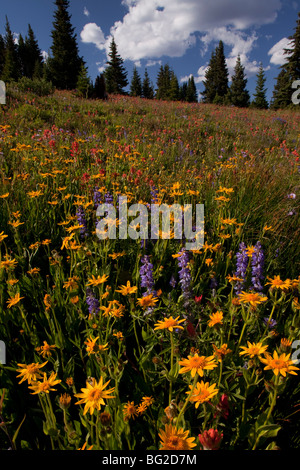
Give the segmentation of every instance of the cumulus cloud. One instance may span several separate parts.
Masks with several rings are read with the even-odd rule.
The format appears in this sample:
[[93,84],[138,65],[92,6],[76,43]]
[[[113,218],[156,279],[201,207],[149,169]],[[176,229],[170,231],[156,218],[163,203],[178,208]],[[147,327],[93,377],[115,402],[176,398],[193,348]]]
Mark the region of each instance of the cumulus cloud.
[[88,17],[90,14],[86,7],[84,7],[84,12],[83,10],[84,15]]
[[275,65],[282,65],[286,63],[288,58],[288,54],[284,54],[284,50],[285,48],[289,48],[291,46],[291,42],[288,38],[284,37],[279,41],[270,49],[268,53],[271,57],[269,62]]
[[97,48],[101,50],[105,49],[106,45],[106,40],[104,35],[100,27],[95,23],[87,23],[84,27],[80,34],[80,35],[82,42],[87,43],[93,43]]
[[118,46],[118,50],[123,58],[132,60],[149,59],[157,59],[164,56],[179,57],[183,55],[191,45],[195,44],[196,38],[199,34],[209,34],[212,29],[221,28],[235,30],[243,30],[251,27],[273,22],[276,18],[281,5],[280,0],[269,0],[265,2],[258,0],[251,0],[251,2],[242,2],[238,0],[215,0],[211,2],[203,0],[148,0],[123,0],[122,4],[129,10],[121,21],[116,22],[111,29],[111,35],[113,35]]
[[45,60],[46,62],[49,56],[48,52],[47,52],[43,50],[41,52],[44,62]]

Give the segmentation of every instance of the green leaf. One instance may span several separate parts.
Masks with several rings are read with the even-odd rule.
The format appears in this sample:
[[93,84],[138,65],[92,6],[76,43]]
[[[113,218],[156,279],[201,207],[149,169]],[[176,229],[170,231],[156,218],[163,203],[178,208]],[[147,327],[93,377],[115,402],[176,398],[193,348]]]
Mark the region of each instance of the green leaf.
[[26,417],[26,413],[24,416],[24,417],[18,427],[13,436],[12,441],[15,445],[15,442],[16,440],[21,427]]

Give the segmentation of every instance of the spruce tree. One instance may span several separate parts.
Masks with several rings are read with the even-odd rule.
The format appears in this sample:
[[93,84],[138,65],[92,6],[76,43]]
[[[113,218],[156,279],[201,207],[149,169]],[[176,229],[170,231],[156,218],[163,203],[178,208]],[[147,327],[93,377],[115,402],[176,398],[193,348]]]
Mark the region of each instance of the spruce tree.
[[214,99],[216,95],[216,55],[215,51],[212,51],[211,58],[207,69],[205,73],[205,79],[203,82],[204,87],[205,87],[202,93],[204,103],[213,103]]
[[267,109],[269,105],[268,106],[268,102],[266,98],[266,91],[265,84],[266,80],[263,67],[261,63],[260,66],[257,76],[257,81],[254,95],[254,99],[251,104],[253,107],[261,109]]
[[179,96],[180,101],[186,101],[187,91],[187,82],[183,82],[181,86],[180,85]]
[[207,103],[212,103],[217,102],[221,104],[225,102],[227,94],[229,89],[228,84],[228,71],[225,58],[224,51],[224,44],[220,40],[218,45],[212,53],[208,68],[207,69],[205,75],[205,79],[203,83],[205,88],[202,94],[203,96],[203,101]]
[[6,18],[6,28],[5,26],[6,33],[4,39],[5,46],[5,50],[4,63],[2,72],[1,79],[5,82],[12,80],[17,80],[20,76],[20,67],[17,49],[17,45],[15,43],[14,39],[7,17]]
[[43,57],[37,41],[33,31],[30,24],[28,26],[28,34],[25,39],[26,58],[25,71],[25,75],[30,78],[41,78],[43,69]]
[[102,73],[96,77],[94,87],[94,97],[102,100],[107,98],[106,86],[104,74]]
[[82,97],[88,98],[90,95],[92,90],[92,86],[91,81],[88,75],[88,71],[86,66],[82,63],[77,82],[76,86],[77,94]]
[[26,75],[25,70],[27,61],[27,57],[26,50],[25,42],[22,35],[20,33],[18,40],[18,44],[17,48],[18,56],[20,67],[20,74],[21,76],[25,76]]
[[220,41],[218,47],[216,48],[215,59],[215,81],[216,93],[220,98],[224,99],[228,92],[228,78],[229,74],[228,71],[225,57],[224,52],[224,46],[222,41]]
[[154,97],[154,92],[152,84],[151,86],[149,75],[147,69],[145,69],[144,76],[142,84],[142,94],[143,98],[149,99],[153,99]]
[[245,76],[244,67],[241,62],[240,55],[238,55],[236,63],[234,70],[234,74],[232,77],[232,82],[230,88],[230,100],[232,104],[238,107],[248,107],[250,103],[250,96],[248,90],[246,89],[247,81]]
[[291,47],[284,49],[284,53],[288,56],[287,64],[286,66],[290,74],[292,82],[296,80],[300,79],[300,11],[298,14],[297,25],[295,28],[295,33],[288,38],[291,42]]
[[83,61],[79,56],[77,41],[75,30],[71,23],[71,16],[68,11],[69,5],[69,0],[55,0],[56,10],[54,13],[53,29],[51,33],[52,39],[52,44],[51,49],[52,53],[48,60],[47,66],[49,71],[50,79],[55,86],[60,89],[75,89]]
[[293,94],[292,83],[296,80],[300,79],[300,12],[299,12],[294,35],[289,37],[290,43],[290,47],[284,49],[284,53],[287,55],[287,62],[280,67],[280,72],[276,79],[276,83],[274,87],[272,99],[269,107],[276,109],[285,108],[292,105],[291,99]]
[[141,97],[142,93],[142,84],[141,79],[136,67],[134,67],[132,79],[130,87],[130,96],[137,97]]
[[167,100],[169,99],[170,87],[171,82],[172,72],[169,65],[165,63],[164,67],[162,64],[160,67],[157,78],[157,83],[156,98],[160,100]]
[[108,55],[110,59],[107,63],[107,67],[104,73],[105,77],[107,92],[109,94],[124,94],[124,88],[128,85],[127,74],[126,70],[123,65],[124,61],[118,53],[116,43],[113,37],[110,44],[110,51]]
[[270,108],[275,109],[281,109],[285,108],[291,104],[291,98],[293,90],[292,91],[291,85],[290,74],[286,67],[282,67],[280,72],[276,79],[276,83],[274,87],[272,98],[270,104]]
[[0,33],[0,78],[3,70],[5,59],[5,42],[3,37]]
[[168,92],[168,99],[172,101],[178,101],[179,99],[179,85],[177,77],[174,72],[175,71],[171,71],[170,80],[170,84]]
[[188,80],[187,84],[185,100],[188,102],[192,103],[193,102],[198,102],[198,97],[197,90],[195,84],[194,78],[192,75]]

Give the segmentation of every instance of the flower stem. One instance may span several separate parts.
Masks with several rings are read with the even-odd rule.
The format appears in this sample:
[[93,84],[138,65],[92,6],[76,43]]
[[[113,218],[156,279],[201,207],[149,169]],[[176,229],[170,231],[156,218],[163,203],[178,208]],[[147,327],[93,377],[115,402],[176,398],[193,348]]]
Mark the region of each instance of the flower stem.
[[185,402],[182,408],[181,409],[176,422],[178,428],[178,424],[179,426],[181,416],[183,415],[191,397],[197,382],[198,377],[198,373],[196,373],[194,378],[192,386],[190,392],[187,397]]

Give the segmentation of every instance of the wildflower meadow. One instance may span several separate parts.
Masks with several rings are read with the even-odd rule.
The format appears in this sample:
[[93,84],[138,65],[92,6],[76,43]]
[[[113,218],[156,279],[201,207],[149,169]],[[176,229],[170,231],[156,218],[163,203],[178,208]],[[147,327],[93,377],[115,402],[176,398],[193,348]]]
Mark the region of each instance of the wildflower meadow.
[[[8,85],[6,104],[0,106],[0,336],[1,343],[0,386],[0,448],[23,450],[243,450],[289,449],[300,447],[300,365],[300,299],[299,232],[300,114],[298,109],[264,110],[198,103],[168,102],[115,95],[104,101],[82,99],[69,92],[59,91],[43,96],[21,90],[13,83]],[[176,238],[171,224],[170,237],[159,229],[157,236],[101,238],[97,235],[98,206],[105,203],[118,209],[120,196],[126,196],[128,204],[141,204],[150,210],[152,204],[204,205],[204,243],[199,249],[187,250],[185,237]],[[136,215],[128,221],[138,234],[139,222]],[[119,218],[107,222],[118,230]]]

